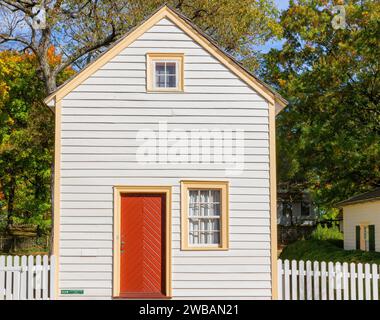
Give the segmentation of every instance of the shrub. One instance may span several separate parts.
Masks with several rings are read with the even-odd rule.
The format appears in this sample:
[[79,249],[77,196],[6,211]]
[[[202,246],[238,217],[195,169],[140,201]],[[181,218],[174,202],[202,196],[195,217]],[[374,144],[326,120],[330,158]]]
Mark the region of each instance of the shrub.
[[312,261],[338,262],[357,263],[371,263],[380,264],[380,252],[369,252],[357,250],[344,250],[332,244],[332,241],[310,240],[300,240],[292,244],[291,244],[284,248],[280,256],[280,259]]
[[343,233],[341,232],[337,226],[334,226],[329,228],[325,226],[318,225],[316,229],[312,232],[311,237],[312,240],[320,240],[335,241],[339,240],[339,241],[343,240]]

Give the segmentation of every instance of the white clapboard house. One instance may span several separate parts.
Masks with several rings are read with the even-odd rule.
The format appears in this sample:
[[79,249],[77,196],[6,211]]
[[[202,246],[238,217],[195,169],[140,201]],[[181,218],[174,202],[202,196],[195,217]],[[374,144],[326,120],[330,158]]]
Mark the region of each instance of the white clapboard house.
[[72,79],[60,87],[44,101],[55,111],[56,125],[55,152],[54,233],[54,253],[57,260],[56,287],[58,299],[164,298],[183,299],[276,299],[277,274],[275,127],[275,115],[286,106],[286,101],[273,90],[246,70],[182,15],[164,6],[130,32]]

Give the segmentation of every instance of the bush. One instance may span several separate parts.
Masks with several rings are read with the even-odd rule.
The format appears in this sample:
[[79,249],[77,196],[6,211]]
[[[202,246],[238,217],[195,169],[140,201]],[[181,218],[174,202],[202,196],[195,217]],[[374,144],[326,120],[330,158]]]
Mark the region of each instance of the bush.
[[325,226],[318,225],[316,229],[312,232],[311,237],[312,240],[319,240],[335,242],[340,243],[343,239],[343,234],[339,229],[337,226],[334,226],[329,228]]
[[338,262],[357,263],[371,263],[380,264],[380,252],[369,252],[357,250],[344,250],[336,246],[329,241],[313,240],[300,240],[284,248],[280,256],[280,259],[312,261]]

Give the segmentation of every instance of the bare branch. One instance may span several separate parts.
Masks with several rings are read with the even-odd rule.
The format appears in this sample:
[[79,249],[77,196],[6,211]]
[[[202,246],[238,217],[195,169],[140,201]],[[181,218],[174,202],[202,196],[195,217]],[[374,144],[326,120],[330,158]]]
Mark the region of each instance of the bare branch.
[[112,43],[117,37],[119,35],[115,29],[113,25],[111,34],[110,34],[105,38],[90,44],[82,47],[78,49],[73,53],[54,70],[54,73],[57,74],[65,69],[71,65],[80,58]]

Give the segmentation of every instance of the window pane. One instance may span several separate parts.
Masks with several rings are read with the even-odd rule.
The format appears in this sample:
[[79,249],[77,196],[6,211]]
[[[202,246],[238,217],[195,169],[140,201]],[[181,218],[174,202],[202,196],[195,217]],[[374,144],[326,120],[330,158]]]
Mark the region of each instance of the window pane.
[[211,204],[210,207],[210,216],[220,216],[220,206],[222,205],[218,204]]
[[199,221],[197,220],[191,219],[189,223],[189,229],[190,233],[189,242],[193,244],[199,243],[198,230],[199,232]]
[[191,217],[195,216],[199,216],[199,205],[196,203],[191,203],[189,207],[189,216]]
[[189,193],[189,198],[190,202],[189,207],[189,215],[192,216],[199,216],[199,191],[197,190],[190,190]]
[[219,244],[220,242],[220,232],[215,232],[212,234],[213,238],[213,243],[215,244]]
[[200,208],[200,216],[207,216],[211,215],[209,213],[209,206],[206,202],[206,205],[205,203],[201,203]]
[[212,224],[212,230],[215,231],[220,231],[220,220],[218,219],[213,219]]
[[167,78],[167,87],[172,88],[173,88],[177,87],[176,76],[174,75],[168,75]]
[[212,190],[211,193],[211,197],[210,202],[216,203],[214,202],[220,202],[220,190]]
[[203,231],[207,231],[208,229],[208,225],[209,225],[207,220],[203,219],[200,221],[200,230]]
[[165,87],[165,75],[157,75],[156,78],[156,87],[166,88]]
[[175,75],[176,73],[176,63],[174,62],[167,62],[166,65],[166,73],[171,75]]
[[203,203],[208,203],[209,201],[209,190],[201,190],[200,193],[200,202]]
[[201,232],[200,235],[200,243],[203,244],[207,244],[207,237],[205,233],[206,232]]
[[191,190],[190,189],[189,194],[190,203],[198,203],[199,201],[199,191],[197,190]]
[[209,198],[209,191],[207,190],[204,190],[200,191],[200,215],[203,216],[209,216],[209,208],[208,204]]
[[208,190],[195,190],[193,189],[188,191],[189,219],[189,244],[198,245],[216,245],[220,244],[221,220],[221,212],[222,208],[221,199],[221,190],[210,189]]
[[156,65],[156,75],[161,75],[165,74],[165,63],[163,62],[156,62],[155,67]]

